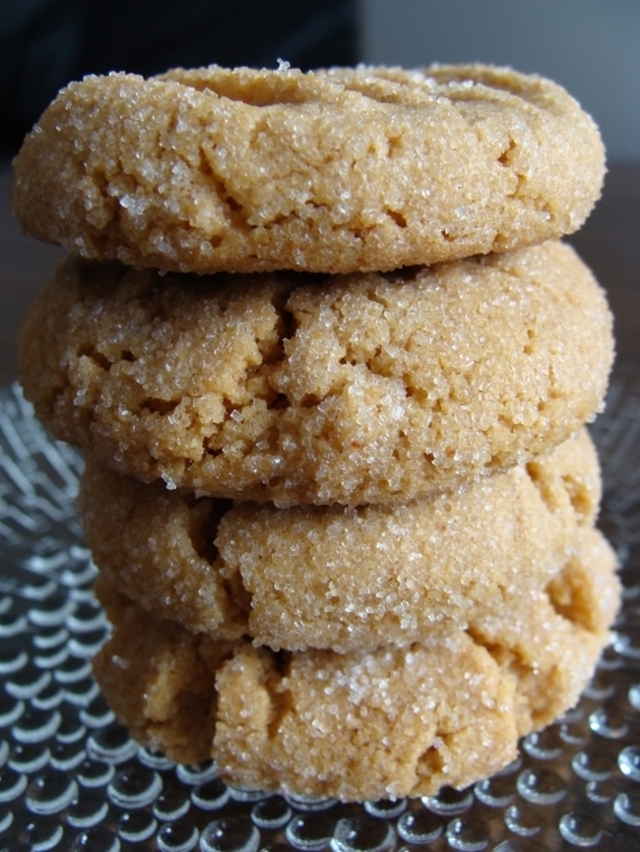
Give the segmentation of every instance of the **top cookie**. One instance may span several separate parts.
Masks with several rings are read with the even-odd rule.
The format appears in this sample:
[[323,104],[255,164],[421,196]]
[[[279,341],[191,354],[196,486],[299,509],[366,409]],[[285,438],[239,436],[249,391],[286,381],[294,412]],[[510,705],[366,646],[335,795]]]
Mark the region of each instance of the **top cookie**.
[[427,264],[523,246],[577,230],[600,194],[604,170],[603,146],[595,123],[561,87],[540,77],[479,65],[429,67],[422,72],[380,67],[340,68],[306,74],[284,66],[277,70],[207,68],[191,70],[176,69],[152,80],[122,73],[87,78],[64,89],[40,118],[15,160],[14,211],[27,233],[90,258],[115,258],[129,265],[198,273],[267,271],[291,269],[330,273],[395,269],[406,265]]

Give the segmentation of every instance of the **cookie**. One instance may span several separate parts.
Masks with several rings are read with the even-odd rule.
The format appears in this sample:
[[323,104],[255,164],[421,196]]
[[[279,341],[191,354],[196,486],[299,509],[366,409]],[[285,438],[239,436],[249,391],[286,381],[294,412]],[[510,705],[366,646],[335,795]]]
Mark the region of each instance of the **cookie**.
[[546,451],[567,438],[601,408],[612,360],[611,317],[602,291],[571,247],[550,241],[538,247],[398,272],[323,277],[289,272],[270,275],[197,277],[135,270],[119,265],[68,259],[32,303],[21,333],[20,374],[25,394],[55,436],[75,444],[93,458],[146,481],[162,477],[169,487],[181,486],[211,496],[287,505],[350,505],[403,502],[509,467]]
[[584,221],[600,193],[604,171],[603,145],[594,122],[561,87],[540,77],[482,65],[460,65],[412,71],[380,67],[344,68],[305,74],[284,66],[277,70],[226,69],[215,66],[192,70],[178,69],[152,79],[120,73],[102,77],[91,76],[64,89],[44,113],[15,158],[14,211],[26,232],[89,258],[116,259],[133,266],[202,273],[269,271],[287,269],[329,273],[383,271],[520,247],[575,231]]
[[272,504],[239,503],[234,506],[215,499],[195,499],[189,491],[167,492],[160,483],[146,485],[91,463],[82,480],[79,509],[88,545],[100,570],[117,589],[143,606],[194,631],[233,640],[247,633],[255,644],[277,649],[329,648],[341,652],[416,641],[461,629],[490,614],[500,614],[515,601],[537,595],[556,576],[570,555],[579,548],[584,528],[593,524],[600,497],[600,478],[595,449],[584,429],[548,456],[485,479],[462,491],[397,506],[274,508]]
[[458,631],[429,643],[339,654],[330,651],[278,652],[252,646],[248,641],[218,642],[148,613],[118,594],[104,579],[98,584],[115,632],[93,663],[98,681],[113,710],[138,740],[181,761],[195,762],[212,756],[224,781],[246,788],[354,800],[430,795],[446,784],[461,788],[502,768],[516,756],[517,738],[551,722],[575,703],[597,660],[619,600],[614,554],[597,532],[588,530],[582,554],[569,561],[554,593],[542,593],[475,626],[474,631]]

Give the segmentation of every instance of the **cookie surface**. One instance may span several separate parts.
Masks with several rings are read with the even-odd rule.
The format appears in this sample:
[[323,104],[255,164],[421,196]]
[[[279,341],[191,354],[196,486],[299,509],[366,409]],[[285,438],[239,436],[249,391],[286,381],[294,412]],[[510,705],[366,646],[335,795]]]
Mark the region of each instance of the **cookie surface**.
[[327,648],[343,652],[422,640],[472,626],[480,618],[501,613],[515,602],[540,593],[579,547],[585,528],[594,523],[600,497],[600,478],[595,450],[585,430],[547,456],[476,483],[466,490],[398,506],[276,508],[243,502],[234,506],[206,498],[196,501],[188,491],[167,492],[159,482],[149,485],[90,464],[83,477],[79,501],[80,518],[96,565],[117,589],[144,607],[197,632],[228,639],[249,635],[255,644],[277,649]]
[[600,193],[604,170],[603,148],[596,125],[561,87],[540,77],[523,75],[509,69],[473,65],[428,67],[424,72],[380,67],[347,68],[306,74],[287,68],[273,71],[213,67],[188,71],[177,69],[152,80],[125,74],[86,78],[62,91],[27,138],[15,162],[14,210],[25,231],[90,258],[112,258],[134,266],[203,273],[270,271],[284,268],[331,273],[382,270],[432,263],[523,246],[575,231],[583,222]]
[[180,486],[212,496],[279,504],[355,505],[406,501],[527,460],[565,440],[601,407],[612,359],[611,317],[602,290],[570,247],[550,241],[537,247],[396,273],[322,277],[293,273],[248,276],[240,286],[235,276],[197,277],[131,270],[120,265],[67,260],[32,303],[21,332],[20,374],[24,392],[55,436],[78,446],[93,458],[146,481],[162,477],[169,487]]
[[518,737],[547,725],[574,704],[591,673],[620,600],[613,553],[599,533],[589,530],[581,555],[569,561],[555,588],[476,626],[473,632],[458,631],[432,643],[337,654],[330,651],[274,652],[243,642],[217,642],[148,613],[115,592],[102,578],[98,587],[116,631],[93,663],[98,682],[115,712],[138,740],[187,763],[214,757],[224,781],[243,787],[354,800],[434,794],[443,785],[461,787],[497,771],[515,757]]

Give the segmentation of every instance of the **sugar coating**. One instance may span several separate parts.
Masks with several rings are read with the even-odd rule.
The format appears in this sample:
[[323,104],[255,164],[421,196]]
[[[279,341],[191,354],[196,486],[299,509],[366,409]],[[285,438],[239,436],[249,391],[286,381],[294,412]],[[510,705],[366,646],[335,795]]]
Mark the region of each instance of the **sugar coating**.
[[436,66],[420,71],[364,66],[303,74],[297,69],[262,70],[221,68],[177,69],[153,79],[120,73],[102,77],[90,76],[65,88],[43,114],[15,160],[14,210],[25,231],[90,258],[112,258],[132,265],[198,273],[267,271],[285,268],[332,273],[394,269],[406,265],[425,264],[518,247],[573,232],[582,224],[600,193],[604,172],[603,146],[595,123],[561,87],[540,77],[482,65]]
[[573,705],[590,676],[620,600],[613,552],[597,531],[588,530],[581,555],[571,558],[553,593],[542,593],[476,625],[473,631],[457,631],[428,643],[338,654],[330,651],[274,652],[242,640],[229,644],[193,634],[126,601],[102,578],[98,587],[116,631],[93,663],[98,682],[116,714],[138,740],[179,760],[193,762],[212,756],[224,781],[242,787],[296,794],[356,800],[435,794],[444,784],[461,788],[501,769],[515,757],[518,737],[547,725]]
[[232,640],[248,634],[255,644],[281,649],[329,648],[338,651],[365,650],[392,643],[402,645],[472,626],[478,619],[507,610],[513,602],[539,594],[579,548],[585,528],[593,525],[602,489],[595,450],[585,429],[543,458],[487,478],[464,490],[397,506],[275,508],[272,504],[230,503],[204,498],[196,501],[188,491],[166,491],[160,483],[146,485],[90,463],[83,477],[79,501],[80,518],[97,566],[113,586],[145,608],[177,622],[192,631]]
[[25,394],[55,436],[80,446],[90,457],[147,481],[157,479],[207,495],[279,504],[351,505],[403,502],[527,460],[568,438],[601,408],[613,356],[611,317],[603,292],[572,248],[554,241],[535,247],[398,272],[326,276],[286,273],[201,277],[133,270],[117,264],[67,259],[31,305],[21,333],[20,374]]

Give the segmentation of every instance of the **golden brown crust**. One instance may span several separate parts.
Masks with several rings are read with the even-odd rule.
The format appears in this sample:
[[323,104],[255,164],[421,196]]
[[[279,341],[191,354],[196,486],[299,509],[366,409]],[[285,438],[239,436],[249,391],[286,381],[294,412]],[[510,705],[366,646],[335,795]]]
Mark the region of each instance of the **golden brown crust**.
[[15,160],[14,211],[27,232],[90,258],[110,258],[138,266],[205,273],[221,270],[243,272],[291,269],[336,273],[393,269],[509,249],[572,233],[581,225],[599,195],[604,171],[603,147],[595,123],[561,87],[540,77],[481,65],[431,67],[419,72],[368,66],[303,74],[295,69],[265,70],[211,68],[173,71],[153,79],[124,74],[85,78],[63,90],[42,116]]
[[[548,724],[574,704],[591,673],[620,600],[613,552],[595,530],[587,532],[583,553],[568,564],[567,572],[580,571],[587,590],[575,609],[567,597],[559,611],[552,595],[542,594],[478,624],[472,632],[456,631],[431,643],[339,654],[320,650],[278,654],[241,640],[231,645],[192,635],[104,589],[116,632],[94,661],[96,676],[117,715],[141,740],[185,761],[214,757],[224,780],[243,787],[354,800],[433,794],[443,785],[464,786],[499,770],[515,756],[518,737]],[[185,683],[211,690],[208,704],[203,695],[190,712],[185,711]],[[201,731],[213,731],[213,738],[204,749]],[[590,597],[588,625],[582,615],[585,597]],[[121,669],[136,672],[123,686]],[[183,735],[192,724],[192,750]]]
[[197,501],[186,491],[167,492],[160,483],[146,485],[90,463],[82,481],[79,508],[86,538],[99,569],[118,590],[143,606],[194,631],[233,640],[247,633],[255,644],[298,651],[310,647],[362,651],[390,643],[404,645],[472,626],[478,619],[505,611],[517,601],[538,595],[580,545],[584,528],[594,523],[600,497],[600,479],[595,451],[585,430],[544,458],[485,479],[460,492],[393,507],[297,507],[286,510],[246,503],[233,506],[205,498]]
[[140,619],[140,610],[100,577],[96,583],[96,590],[112,622],[117,626],[116,635],[110,639],[107,659],[103,651],[95,663],[100,672],[101,684],[116,715],[125,720],[133,737],[159,748],[166,747],[169,741],[171,754],[176,761],[189,763],[197,755],[208,754],[215,727],[216,703],[215,672],[233,653],[235,646],[231,643],[198,638],[188,633],[179,625],[146,613]]
[[56,436],[75,444],[96,460],[147,481],[157,478],[208,495],[289,505],[308,503],[323,505],[404,502],[525,461],[566,439],[601,407],[612,359],[611,317],[603,293],[570,246],[549,242],[537,247],[396,273],[309,278],[295,273],[247,276],[240,285],[234,275],[203,278],[127,269],[119,265],[67,260],[32,304],[21,334],[20,373],[25,394],[34,404],[37,414]]

